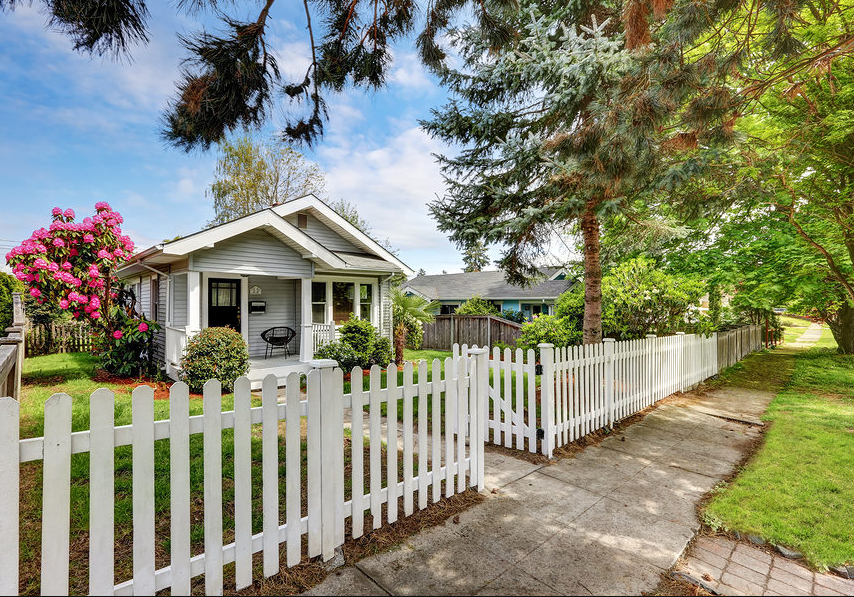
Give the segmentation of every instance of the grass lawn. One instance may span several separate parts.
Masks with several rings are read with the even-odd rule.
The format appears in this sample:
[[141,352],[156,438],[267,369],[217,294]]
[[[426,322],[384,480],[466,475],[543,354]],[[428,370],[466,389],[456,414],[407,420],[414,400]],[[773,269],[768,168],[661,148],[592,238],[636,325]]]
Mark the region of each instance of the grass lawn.
[[787,316],[781,316],[780,318],[781,322],[784,327],[784,342],[792,342],[798,339],[811,324],[809,321]]
[[[131,424],[131,391],[138,383],[113,383],[97,380],[95,356],[83,353],[31,357],[25,361],[23,390],[21,402],[21,437],[37,437],[43,434],[43,404],[53,393],[64,392],[72,396],[72,425],[74,431],[89,429],[89,396],[97,388],[106,387],[116,394],[115,425]],[[24,523],[21,530],[21,594],[38,594],[41,539],[42,467],[41,461],[22,464],[21,518]],[[87,453],[73,455],[71,465],[71,589],[73,594],[86,594],[88,579],[87,533],[89,524],[88,480],[89,458]],[[116,582],[132,577],[132,453],[130,445],[115,450],[115,472]],[[158,568],[169,564],[169,439],[155,441],[155,471],[156,555]],[[203,552],[203,435],[195,434],[190,437],[191,503],[191,538],[193,555]],[[225,542],[233,540],[234,488],[233,429],[223,430],[223,518]],[[253,534],[261,531],[261,431],[259,425],[253,427],[252,454]],[[280,517],[285,520],[285,443],[279,441]],[[349,438],[345,437],[345,499],[349,499],[351,487]],[[302,514],[306,515],[305,482],[306,454],[305,433],[303,428],[302,457]],[[169,415],[169,400],[155,400],[155,419],[167,419]],[[201,396],[190,396],[190,415],[203,413]],[[233,409],[233,396],[229,394],[222,397],[223,410]],[[403,459],[400,453],[398,461],[402,477]],[[260,406],[260,398],[253,398],[252,406]],[[280,426],[280,437],[284,436],[284,422]],[[365,466],[369,462],[366,445]]]
[[[784,545],[801,551],[809,563],[819,568],[845,563],[854,563],[854,534],[851,530],[854,517],[854,357],[837,355],[830,331],[825,329],[818,347],[792,354],[794,365],[791,378],[771,403],[765,417],[771,424],[764,437],[763,445],[735,479],[718,490],[706,507],[705,517],[710,526],[760,535],[772,543]],[[776,355],[764,354],[752,358],[768,362]]]

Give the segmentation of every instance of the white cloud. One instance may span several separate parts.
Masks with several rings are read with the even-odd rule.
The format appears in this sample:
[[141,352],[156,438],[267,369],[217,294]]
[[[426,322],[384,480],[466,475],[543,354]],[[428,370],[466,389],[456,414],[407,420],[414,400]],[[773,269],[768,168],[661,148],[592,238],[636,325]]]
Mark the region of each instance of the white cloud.
[[458,253],[444,235],[436,229],[436,224],[428,212],[427,203],[444,193],[444,183],[432,153],[442,151],[443,147],[416,126],[402,130],[384,145],[379,145],[363,140],[342,145],[324,146],[318,150],[318,161],[324,166],[328,176],[327,190],[332,199],[343,198],[356,204],[362,216],[371,224],[375,238],[388,238],[393,245],[401,249],[404,260],[416,269],[424,265],[425,258],[430,260],[434,270],[441,263],[448,263],[450,272],[458,260]]
[[428,76],[425,68],[416,54],[411,52],[395,54],[392,72],[389,78],[390,82],[411,91],[421,92],[436,89],[436,85]]

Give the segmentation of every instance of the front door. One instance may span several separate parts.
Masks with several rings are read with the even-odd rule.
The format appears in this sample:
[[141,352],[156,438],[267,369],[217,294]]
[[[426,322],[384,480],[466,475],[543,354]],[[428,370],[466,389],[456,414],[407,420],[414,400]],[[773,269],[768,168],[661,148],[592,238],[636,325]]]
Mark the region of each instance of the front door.
[[210,278],[209,282],[208,295],[209,299],[208,312],[208,327],[230,327],[240,332],[240,281],[232,279],[222,279]]

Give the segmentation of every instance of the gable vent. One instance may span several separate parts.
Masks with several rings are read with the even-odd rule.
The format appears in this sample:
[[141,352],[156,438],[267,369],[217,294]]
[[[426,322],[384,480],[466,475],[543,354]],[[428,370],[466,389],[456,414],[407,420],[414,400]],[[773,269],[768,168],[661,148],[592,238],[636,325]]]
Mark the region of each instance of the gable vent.
[[300,213],[299,215],[298,213],[298,228],[303,229],[307,229],[308,219],[308,218],[307,214]]

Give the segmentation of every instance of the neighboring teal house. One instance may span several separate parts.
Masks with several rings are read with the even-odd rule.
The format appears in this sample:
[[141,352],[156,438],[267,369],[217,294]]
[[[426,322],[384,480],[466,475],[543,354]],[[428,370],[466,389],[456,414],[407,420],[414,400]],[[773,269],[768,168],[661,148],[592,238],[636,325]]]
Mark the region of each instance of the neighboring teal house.
[[418,276],[403,284],[403,291],[430,300],[438,301],[441,305],[438,315],[453,314],[462,303],[474,296],[478,296],[495,304],[499,311],[515,310],[523,312],[528,319],[540,314],[554,314],[554,304],[560,295],[574,286],[575,280],[567,279],[563,268],[543,268],[543,281],[527,287],[508,284],[502,271],[488,271]]

